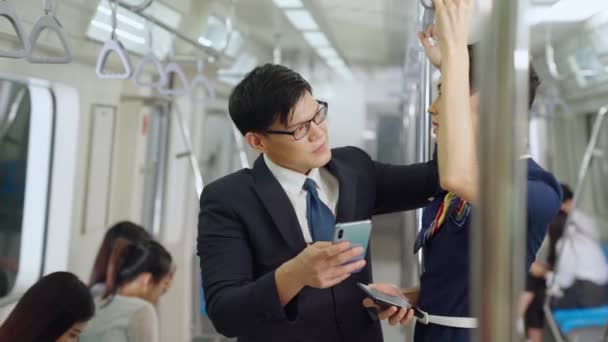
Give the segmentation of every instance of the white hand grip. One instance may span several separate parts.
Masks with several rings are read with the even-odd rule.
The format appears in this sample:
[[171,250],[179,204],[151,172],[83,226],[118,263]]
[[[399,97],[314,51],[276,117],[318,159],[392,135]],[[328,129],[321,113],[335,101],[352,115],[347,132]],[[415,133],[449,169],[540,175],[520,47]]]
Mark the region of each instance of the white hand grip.
[[[73,59],[71,49],[67,35],[60,22],[53,16],[48,14],[40,17],[36,22],[29,37],[30,49],[26,59],[31,63],[50,64],[65,64],[70,63]],[[45,28],[54,31],[58,36],[65,54],[61,57],[39,56],[34,56],[33,53],[37,44],[40,34]]]
[[[127,79],[131,77],[132,71],[132,65],[129,57],[120,41],[113,39],[109,39],[104,45],[98,57],[96,68],[96,72],[99,78],[104,79]],[[109,55],[113,52],[117,53],[121,61],[124,68],[124,73],[109,73],[105,72],[105,69]]]
[[[192,100],[196,103],[210,103],[215,101],[216,96],[215,91],[213,87],[207,78],[201,73],[199,73],[192,80],[190,88],[191,88]],[[195,89],[198,87],[203,87],[206,92],[206,96],[200,97],[196,96]]]
[[20,20],[19,20],[15,10],[8,2],[4,1],[0,1],[0,17],[6,18],[11,24],[20,42],[20,48],[16,50],[10,51],[0,49],[0,57],[15,58],[22,58],[26,57],[29,53],[30,49],[29,42],[25,34]]
[[[137,86],[144,87],[155,87],[159,88],[166,84],[166,75],[160,62],[156,56],[151,52],[142,57],[139,63],[136,67],[133,77],[134,82]],[[158,80],[156,82],[154,81],[147,82],[142,80],[141,77],[144,73],[144,67],[148,64],[153,65],[157,72],[159,76]]]
[[435,9],[434,8],[434,5],[432,0],[420,0],[421,5],[425,8],[431,10]]
[[[171,62],[164,67],[165,74],[165,78],[166,82],[159,88],[159,92],[164,95],[177,96],[181,96],[189,94],[190,90],[189,87],[189,83],[182,68],[176,62]],[[172,89],[168,88],[168,84],[171,79],[171,73],[174,73],[177,77],[182,85],[181,89],[176,87]]]

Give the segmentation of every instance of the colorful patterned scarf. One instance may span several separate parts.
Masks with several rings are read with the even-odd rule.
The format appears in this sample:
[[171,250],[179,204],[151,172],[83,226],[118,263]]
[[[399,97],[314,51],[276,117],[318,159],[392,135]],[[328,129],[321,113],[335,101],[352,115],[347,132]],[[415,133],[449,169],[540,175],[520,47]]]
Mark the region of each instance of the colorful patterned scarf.
[[423,247],[442,227],[447,217],[453,214],[456,222],[462,222],[469,214],[471,206],[464,200],[463,200],[451,192],[448,192],[444,197],[435,218],[431,223],[429,227],[422,228],[415,242],[414,249],[414,253],[417,253],[419,249]]

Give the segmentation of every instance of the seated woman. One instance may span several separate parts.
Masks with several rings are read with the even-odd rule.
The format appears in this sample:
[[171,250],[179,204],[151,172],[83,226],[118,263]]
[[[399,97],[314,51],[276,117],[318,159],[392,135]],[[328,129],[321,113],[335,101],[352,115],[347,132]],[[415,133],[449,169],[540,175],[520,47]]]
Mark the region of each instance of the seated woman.
[[162,295],[170,288],[175,268],[172,263],[172,257],[165,248],[156,241],[150,240],[134,243],[130,243],[122,240],[117,242],[109,258],[109,264],[104,293],[97,301],[97,313],[81,336],[79,341],[112,342],[128,342],[140,341],[153,342],[158,341],[158,317],[154,306]]
[[[557,237],[556,250],[560,251],[555,272],[555,283],[562,293],[554,298],[553,309],[585,308],[603,306],[608,304],[608,266],[601,245],[601,230],[596,220],[581,210],[572,208],[572,203],[569,207],[562,205],[561,211],[570,216],[568,222],[564,217],[561,228],[556,228],[562,232],[561,236]],[[554,230],[553,225],[549,229]]]
[[29,289],[25,293],[19,301],[0,329],[0,341],[38,342],[39,341],[76,342],[80,333],[85,327],[88,320],[92,318],[95,312],[94,302],[87,286],[74,275],[67,272],[55,272],[43,277]]
[[152,238],[148,232],[142,227],[134,223],[127,221],[123,221],[115,224],[106,232],[98,253],[95,259],[93,269],[89,281],[91,292],[95,298],[99,297],[104,291],[106,280],[106,274],[111,252],[116,242],[120,240],[125,240],[134,243],[141,241],[148,240]]

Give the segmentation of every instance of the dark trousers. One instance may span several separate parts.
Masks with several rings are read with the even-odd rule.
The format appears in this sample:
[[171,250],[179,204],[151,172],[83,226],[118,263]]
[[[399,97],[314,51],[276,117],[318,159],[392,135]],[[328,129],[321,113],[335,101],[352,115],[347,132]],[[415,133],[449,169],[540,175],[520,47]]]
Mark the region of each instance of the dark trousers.
[[589,281],[583,280],[576,280],[571,287],[564,290],[562,298],[554,298],[552,303],[553,309],[585,308],[602,306],[604,305],[608,305],[608,286],[604,285],[599,285]]

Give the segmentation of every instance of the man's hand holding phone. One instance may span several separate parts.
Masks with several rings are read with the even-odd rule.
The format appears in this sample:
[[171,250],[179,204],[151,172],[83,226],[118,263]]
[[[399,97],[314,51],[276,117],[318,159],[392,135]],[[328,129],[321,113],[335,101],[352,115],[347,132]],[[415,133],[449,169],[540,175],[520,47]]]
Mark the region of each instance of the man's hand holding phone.
[[317,288],[327,288],[335,285],[341,282],[347,278],[355,271],[364,267],[367,262],[363,259],[359,260],[355,262],[344,264],[348,261],[358,257],[364,252],[363,248],[358,246],[351,249],[350,242],[343,242],[336,244],[329,242],[317,242],[309,246],[296,257],[290,261],[292,264],[294,274],[300,281],[301,285]]
[[381,283],[368,284],[368,286],[371,290],[379,292],[386,295],[405,300],[409,304],[403,307],[391,306],[384,304],[380,301],[369,298],[364,299],[363,306],[377,309],[379,319],[384,320],[388,320],[390,325],[395,325],[399,324],[404,325],[408,324],[414,317],[414,311],[413,307],[417,306],[419,290],[417,288],[404,291],[401,290],[394,285]]

